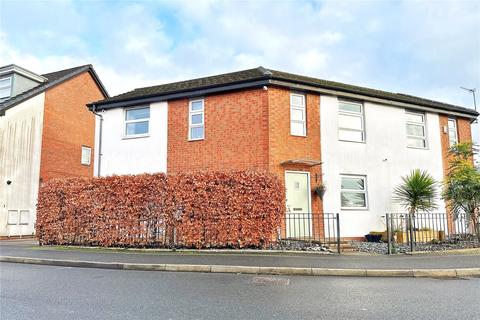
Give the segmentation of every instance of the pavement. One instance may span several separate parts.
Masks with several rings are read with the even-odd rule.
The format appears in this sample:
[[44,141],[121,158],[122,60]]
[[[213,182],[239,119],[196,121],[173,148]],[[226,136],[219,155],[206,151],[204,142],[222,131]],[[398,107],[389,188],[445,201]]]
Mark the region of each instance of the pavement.
[[404,277],[451,277],[480,276],[480,254],[472,254],[438,255],[434,254],[385,256],[381,255],[353,255],[278,253],[274,254],[260,253],[209,253],[158,251],[141,251],[97,249],[62,248],[46,246],[39,247],[33,240],[22,240],[14,241],[0,241],[0,261],[9,262],[100,268],[140,270],[213,272],[233,273],[288,274],[311,275],[377,276]]
[[363,278],[289,276],[263,276],[257,275],[166,272],[148,272],[92,269],[5,263],[0,263],[0,319],[11,320],[36,319],[40,320],[77,319],[289,319],[362,319],[368,320],[393,319],[423,319],[427,320],[460,319],[477,319],[480,312],[480,278],[463,279]]

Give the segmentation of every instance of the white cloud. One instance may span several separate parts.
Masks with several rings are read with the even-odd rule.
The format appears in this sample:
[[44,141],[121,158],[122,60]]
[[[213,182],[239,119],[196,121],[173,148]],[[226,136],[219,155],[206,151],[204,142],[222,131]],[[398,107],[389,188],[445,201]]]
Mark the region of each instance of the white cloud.
[[[20,64],[38,72],[45,72],[92,62],[111,93],[116,94],[138,87],[260,66],[398,92],[407,93],[466,106],[471,105],[471,96],[459,89],[460,85],[480,88],[480,4],[473,2],[322,2],[184,1],[176,2],[105,3],[101,2],[77,3],[11,3],[4,5],[0,17],[2,33],[0,37],[0,60]],[[21,9],[26,17],[21,21],[14,20],[15,10]]]

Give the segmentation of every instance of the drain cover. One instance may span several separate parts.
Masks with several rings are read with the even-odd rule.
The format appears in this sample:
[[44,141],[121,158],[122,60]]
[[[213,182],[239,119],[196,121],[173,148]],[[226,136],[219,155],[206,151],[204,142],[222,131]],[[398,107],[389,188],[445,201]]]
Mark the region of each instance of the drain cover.
[[275,285],[286,286],[290,284],[290,279],[286,278],[265,277],[255,277],[252,279],[252,283],[262,285]]

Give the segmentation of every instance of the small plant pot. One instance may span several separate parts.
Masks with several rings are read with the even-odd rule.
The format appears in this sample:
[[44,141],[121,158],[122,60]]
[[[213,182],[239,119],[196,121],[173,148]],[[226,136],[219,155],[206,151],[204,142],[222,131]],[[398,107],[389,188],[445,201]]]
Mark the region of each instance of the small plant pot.
[[318,186],[314,188],[314,192],[319,198],[323,200],[323,197],[326,191],[326,190],[325,186],[321,185],[319,186]]

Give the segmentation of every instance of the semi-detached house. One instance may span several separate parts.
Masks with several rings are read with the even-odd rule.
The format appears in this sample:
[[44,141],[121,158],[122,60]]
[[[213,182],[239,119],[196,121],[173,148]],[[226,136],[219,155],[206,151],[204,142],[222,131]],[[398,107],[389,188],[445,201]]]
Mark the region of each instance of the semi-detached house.
[[0,67],[0,237],[7,237],[33,235],[35,230],[36,210],[39,186],[43,180],[59,177],[93,177],[95,116],[84,107],[87,103],[108,97],[107,92],[90,64],[40,75],[13,64]]
[[[341,213],[342,237],[359,237],[373,230],[385,230],[383,215],[387,212],[399,212],[403,209],[392,200],[392,190],[411,169],[418,168],[427,170],[440,182],[444,177],[447,165],[446,155],[450,145],[471,140],[471,123],[479,114],[474,110],[408,95],[388,92],[307,77],[258,67],[253,69],[139,89],[90,104],[89,109],[97,113],[96,140],[96,174],[102,176],[117,174],[132,174],[160,172],[170,173],[200,170],[259,169],[274,173],[284,182],[287,190],[286,214],[303,214],[308,218],[310,213]],[[323,199],[313,195],[312,190],[321,185],[327,186]],[[441,211],[445,210],[444,203],[439,199]]]

